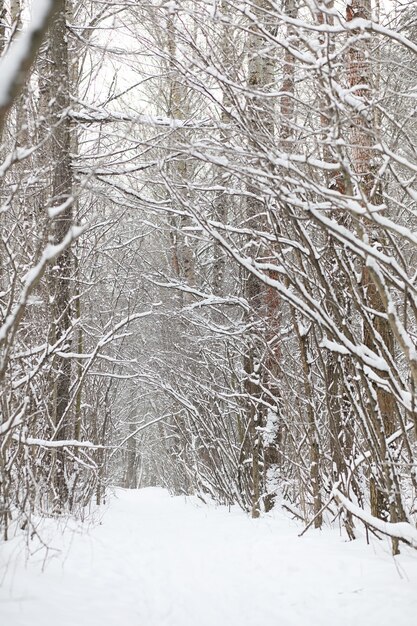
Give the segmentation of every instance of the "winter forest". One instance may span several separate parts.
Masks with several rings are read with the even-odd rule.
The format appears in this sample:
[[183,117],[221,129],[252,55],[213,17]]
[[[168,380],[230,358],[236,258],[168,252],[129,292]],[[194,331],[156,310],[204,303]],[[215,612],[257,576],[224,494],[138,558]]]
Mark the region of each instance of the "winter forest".
[[[158,486],[173,495],[244,510],[247,520],[279,513],[298,521],[298,532],[336,526],[345,542],[364,537],[385,541],[394,556],[406,552],[417,560],[417,353],[417,2],[410,0],[5,0],[0,3],[0,550],[19,532],[34,537],[39,518],[81,518],[88,507],[104,505],[111,487],[133,490]],[[363,541],[355,554],[371,549]]]

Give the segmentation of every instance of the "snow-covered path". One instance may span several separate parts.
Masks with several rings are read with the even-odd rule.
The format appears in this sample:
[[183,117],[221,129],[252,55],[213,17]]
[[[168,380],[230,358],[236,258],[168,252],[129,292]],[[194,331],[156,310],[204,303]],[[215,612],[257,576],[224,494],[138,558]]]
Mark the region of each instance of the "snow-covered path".
[[334,531],[311,531],[301,538],[297,537],[299,526],[283,515],[253,521],[239,511],[204,505],[194,499],[172,498],[161,489],[146,489],[139,491],[118,491],[100,525],[83,534],[67,529],[63,536],[55,536],[51,544],[61,543],[62,550],[48,559],[44,573],[40,572],[41,551],[24,568],[23,557],[15,555],[18,543],[14,541],[0,551],[2,569],[8,562],[8,573],[0,588],[0,626],[355,626],[414,626],[417,622],[417,554],[407,550],[395,560],[390,556],[388,543],[375,541],[368,547],[361,541],[348,543]]

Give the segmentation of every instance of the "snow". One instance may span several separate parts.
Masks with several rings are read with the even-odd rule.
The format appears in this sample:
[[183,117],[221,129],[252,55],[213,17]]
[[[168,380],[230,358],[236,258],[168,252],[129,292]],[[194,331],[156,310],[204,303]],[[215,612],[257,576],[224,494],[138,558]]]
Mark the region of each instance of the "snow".
[[30,49],[33,37],[43,26],[51,10],[51,0],[33,0],[31,8],[32,14],[32,21],[25,31],[14,41],[8,53],[0,60],[0,75],[2,79],[2,86],[0,92],[0,107],[5,106],[8,102],[12,88],[17,76],[21,70],[25,61],[30,53]]
[[238,509],[205,505],[196,498],[171,497],[162,489],[150,488],[137,491],[117,490],[99,526],[89,526],[68,522],[61,530],[56,519],[43,522],[42,536],[51,548],[47,561],[36,540],[31,543],[32,555],[25,568],[24,552],[18,550],[22,542],[18,537],[1,547],[1,569],[7,567],[7,574],[0,589],[0,622],[9,626],[73,626],[77,624],[84,626],[237,626],[392,626],[412,626],[417,614],[417,554],[406,546],[399,557],[391,557],[389,543],[372,538],[369,547],[362,538],[350,543],[336,530],[309,531],[299,539],[300,525],[279,511],[258,520],[252,520]]
[[[104,449],[106,446],[96,445],[91,442],[87,441],[80,441],[72,439],[64,440],[47,440],[35,438],[25,437],[19,433],[13,434],[13,439],[20,442],[24,445],[31,446],[36,446],[48,448],[76,447],[81,448]],[[0,432],[1,435],[1,429]]]
[[0,329],[0,343],[6,340],[7,336],[10,331],[19,320],[19,317],[26,306],[28,297],[30,297],[32,291],[41,278],[46,267],[47,263],[59,256],[67,247],[85,231],[85,227],[76,226],[72,226],[59,244],[47,244],[38,263],[27,272],[24,280],[24,284],[20,295],[19,300],[14,308],[4,321]]

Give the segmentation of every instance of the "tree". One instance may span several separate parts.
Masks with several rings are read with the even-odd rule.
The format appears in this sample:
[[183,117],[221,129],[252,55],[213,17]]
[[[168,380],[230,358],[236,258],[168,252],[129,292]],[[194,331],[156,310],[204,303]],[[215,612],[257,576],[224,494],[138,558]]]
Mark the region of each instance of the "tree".
[[[311,525],[320,526],[325,508],[342,517],[349,536],[354,537],[353,517],[393,537],[394,552],[414,522],[416,412],[415,407],[416,366],[415,219],[415,115],[413,27],[405,14],[388,24],[373,19],[371,2],[351,2],[344,17],[332,3],[260,0],[204,2],[191,1],[161,4],[73,5],[69,26],[60,2],[35,63],[36,36],[29,27],[23,65],[31,67],[20,102],[5,97],[1,194],[6,227],[1,256],[2,266],[3,422],[5,437],[0,460],[3,499],[24,511],[38,505],[40,486],[52,481],[43,502],[58,512],[103,496],[111,474],[125,485],[161,484],[178,493],[191,492],[241,506],[255,517],[279,502]],[[77,67],[68,61],[75,40],[81,60]],[[9,35],[2,31],[3,55],[7,59]],[[45,23],[35,32],[46,34]]]

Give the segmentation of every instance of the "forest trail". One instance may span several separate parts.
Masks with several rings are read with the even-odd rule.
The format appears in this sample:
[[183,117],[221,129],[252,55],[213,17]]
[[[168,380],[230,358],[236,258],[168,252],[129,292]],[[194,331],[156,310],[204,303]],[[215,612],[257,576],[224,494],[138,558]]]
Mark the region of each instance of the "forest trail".
[[[417,622],[417,555],[407,550],[394,560],[390,555],[388,542],[374,540],[371,546],[365,546],[363,540],[349,543],[334,530],[311,531],[299,539],[299,525],[280,513],[258,520],[250,520],[240,510],[205,505],[194,498],[171,498],[164,490],[154,488],[137,491],[117,490],[101,523],[85,532],[69,524],[64,531],[51,536],[48,545],[59,546],[59,551],[52,550],[41,574],[43,550],[34,555],[26,567],[16,539],[1,548],[0,576],[8,569],[0,588],[0,625],[5,626],[213,626],[387,626],[411,626]],[[42,533],[54,533],[50,521]]]

